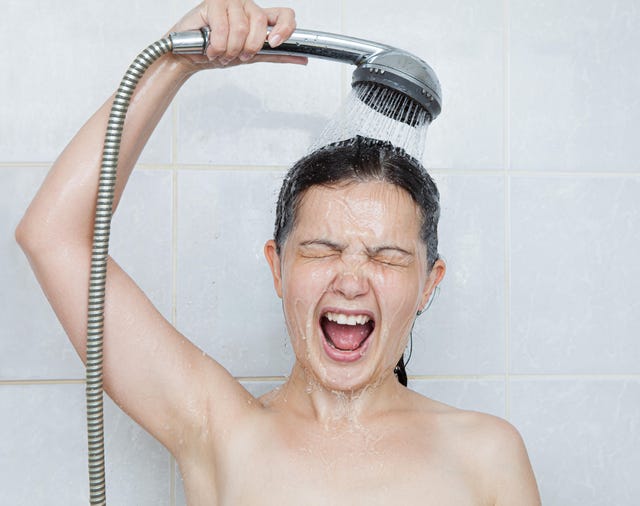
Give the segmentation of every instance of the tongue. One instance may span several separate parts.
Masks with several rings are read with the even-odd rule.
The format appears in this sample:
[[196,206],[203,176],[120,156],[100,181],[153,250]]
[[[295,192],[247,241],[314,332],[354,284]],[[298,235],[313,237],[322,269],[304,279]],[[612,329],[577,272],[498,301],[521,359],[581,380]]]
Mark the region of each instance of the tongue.
[[357,349],[368,336],[371,331],[370,325],[342,325],[324,318],[323,325],[323,330],[334,346],[338,349],[348,351]]

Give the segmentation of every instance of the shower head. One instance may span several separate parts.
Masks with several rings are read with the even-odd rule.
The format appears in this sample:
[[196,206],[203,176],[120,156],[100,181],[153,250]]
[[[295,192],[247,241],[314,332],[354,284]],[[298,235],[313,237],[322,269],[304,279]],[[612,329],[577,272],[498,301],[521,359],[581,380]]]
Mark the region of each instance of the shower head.
[[[381,102],[373,99],[370,93],[360,94],[361,98],[365,103],[379,112],[396,120],[408,123],[412,126],[417,122],[426,121],[430,122],[438,116],[441,110],[441,91],[439,82],[433,70],[423,61],[407,52],[395,49],[391,49],[372,55],[356,67],[352,76],[352,86],[356,87],[368,83],[388,88],[412,100],[403,101],[403,106],[395,106],[388,102]],[[413,115],[408,112],[411,107],[411,101],[415,102],[425,110],[427,115]]]
[[[289,39],[276,48],[272,48],[265,42],[260,54],[302,55],[352,64],[356,66],[352,79],[352,87],[365,89],[358,94],[360,99],[374,109],[391,118],[414,126],[434,120],[440,114],[442,102],[440,84],[434,71],[426,62],[408,52],[385,45],[361,39],[323,32],[307,30],[295,30]],[[205,27],[198,31],[174,33],[171,37],[174,47],[173,52],[193,52],[196,47],[203,52],[206,48],[209,38],[209,29]],[[378,101],[370,90],[381,87],[392,91],[410,100],[390,101]],[[407,108],[414,109],[416,104],[425,114],[416,115],[407,113]],[[363,88],[369,82],[371,86]]]
[[[299,55],[304,55],[348,63],[356,66],[352,76],[352,87],[358,87],[366,83],[373,83],[377,86],[390,89],[411,100],[426,112],[421,121],[433,121],[440,113],[442,104],[440,84],[434,71],[426,62],[407,52],[393,47],[365,40],[335,34],[305,30],[296,30],[286,42],[276,48],[271,48],[266,42],[260,53]],[[403,101],[404,106],[396,107],[389,102],[381,103],[373,99],[371,93],[360,93],[360,98],[368,105],[389,117],[407,123],[418,121],[413,115],[407,115],[405,110],[411,102]]]

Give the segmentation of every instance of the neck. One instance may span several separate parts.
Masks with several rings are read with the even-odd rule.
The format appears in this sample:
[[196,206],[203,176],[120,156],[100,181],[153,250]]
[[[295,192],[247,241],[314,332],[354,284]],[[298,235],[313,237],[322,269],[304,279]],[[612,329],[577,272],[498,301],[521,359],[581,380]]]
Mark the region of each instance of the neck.
[[398,406],[401,399],[406,390],[397,380],[392,371],[374,382],[356,390],[337,390],[328,388],[310,373],[296,363],[288,380],[280,391],[289,408],[295,407],[299,414],[322,424],[327,427],[332,426],[357,427],[367,419],[383,412],[387,412]]

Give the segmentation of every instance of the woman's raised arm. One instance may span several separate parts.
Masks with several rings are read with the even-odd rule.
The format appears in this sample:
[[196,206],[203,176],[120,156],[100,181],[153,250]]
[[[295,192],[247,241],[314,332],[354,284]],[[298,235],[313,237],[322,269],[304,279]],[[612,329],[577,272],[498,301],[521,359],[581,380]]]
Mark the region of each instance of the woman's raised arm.
[[[228,423],[234,410],[246,409],[248,393],[219,365],[201,352],[166,321],[132,280],[110,258],[108,268],[105,316],[104,382],[106,391],[123,409],[176,454],[183,450],[180,444],[189,444],[184,431],[197,430],[204,417],[212,424],[218,423],[215,413],[203,413],[212,400],[226,415],[219,423]],[[86,318],[94,210],[104,134],[112,100],[112,96],[82,127],[55,162],[16,230],[16,238],[26,254],[41,286],[75,348],[84,361],[87,327]],[[272,44],[289,37],[295,26],[293,12],[288,9],[261,9],[250,1],[232,0],[208,0],[189,12],[171,31],[178,31],[198,28],[207,24],[213,28],[213,40],[205,56],[181,56],[166,54],[153,64],[141,80],[132,98],[125,124],[121,147],[114,204],[115,208],[141,151],[176,93],[191,75],[199,70],[250,61],[304,62],[303,58],[254,56],[264,42],[268,25],[274,26],[269,38]]]

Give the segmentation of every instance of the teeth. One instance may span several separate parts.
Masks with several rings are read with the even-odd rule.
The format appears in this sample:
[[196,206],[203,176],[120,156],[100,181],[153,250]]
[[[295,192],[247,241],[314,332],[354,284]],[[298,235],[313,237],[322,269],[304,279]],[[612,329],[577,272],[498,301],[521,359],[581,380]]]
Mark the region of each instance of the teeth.
[[335,322],[342,325],[363,325],[367,323],[370,319],[370,317],[366,315],[347,315],[339,313],[328,312],[324,316],[331,321]]

